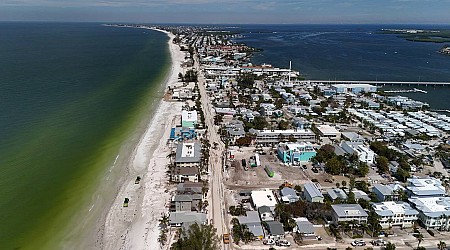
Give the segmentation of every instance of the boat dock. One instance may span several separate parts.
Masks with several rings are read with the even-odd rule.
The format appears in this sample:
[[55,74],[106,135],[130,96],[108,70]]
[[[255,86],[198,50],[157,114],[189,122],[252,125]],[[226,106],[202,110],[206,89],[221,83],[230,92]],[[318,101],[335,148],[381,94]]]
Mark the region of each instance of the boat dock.
[[389,85],[410,86],[450,86],[450,82],[436,82],[414,81],[366,81],[344,80],[303,80],[305,81],[300,81],[300,83],[308,84],[312,83],[321,84],[319,83],[326,84],[365,84],[378,85],[376,86],[383,85],[381,86]]
[[384,90],[385,93],[415,93],[417,92],[426,94],[428,93],[427,91],[415,88],[413,89],[396,90]]

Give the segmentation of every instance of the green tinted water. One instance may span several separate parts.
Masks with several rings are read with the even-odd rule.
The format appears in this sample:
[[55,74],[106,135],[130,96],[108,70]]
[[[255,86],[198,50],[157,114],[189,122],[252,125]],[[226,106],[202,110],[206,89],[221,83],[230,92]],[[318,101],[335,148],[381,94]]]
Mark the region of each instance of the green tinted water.
[[0,243],[3,249],[43,249],[56,248],[63,243],[63,236],[70,228],[78,211],[88,205],[101,177],[113,163],[124,142],[130,137],[144,115],[148,115],[161,96],[161,83],[167,71],[170,60],[167,48],[167,35],[153,31],[107,27],[96,24],[4,23],[0,23],[0,219]]

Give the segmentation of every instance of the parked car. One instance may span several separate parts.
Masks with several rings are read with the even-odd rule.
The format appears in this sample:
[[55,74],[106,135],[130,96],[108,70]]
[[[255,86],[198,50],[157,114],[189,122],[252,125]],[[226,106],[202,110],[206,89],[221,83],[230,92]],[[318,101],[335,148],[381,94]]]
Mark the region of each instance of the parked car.
[[230,242],[230,238],[229,234],[223,234],[223,240],[224,244],[229,244]]
[[264,245],[274,245],[275,243],[276,242],[272,239],[265,239],[263,242]]
[[291,245],[289,241],[285,240],[277,240],[276,243],[277,246],[281,246],[288,247]]
[[366,244],[364,240],[355,240],[350,244],[353,246],[365,246]]

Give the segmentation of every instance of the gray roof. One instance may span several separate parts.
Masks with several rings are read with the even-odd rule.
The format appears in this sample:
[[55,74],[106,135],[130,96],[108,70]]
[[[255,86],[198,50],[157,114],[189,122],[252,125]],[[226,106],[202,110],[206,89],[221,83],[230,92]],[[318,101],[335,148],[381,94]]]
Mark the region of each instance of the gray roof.
[[182,157],[182,155],[183,143],[178,144],[176,149],[176,153],[175,162],[178,163],[182,163],[199,162],[200,160],[201,148],[200,143],[196,142],[194,144],[194,156],[192,157]]
[[393,191],[393,189],[389,186],[388,186],[381,184],[376,183],[374,184],[373,185],[373,190],[376,190],[380,193],[385,196],[388,195],[392,195]]
[[284,232],[283,226],[280,222],[276,221],[269,221],[267,222],[266,222],[268,226],[268,230],[271,235],[284,235],[285,231]]
[[281,191],[280,191],[282,196],[292,196],[297,197],[296,191],[294,189],[287,187],[283,187],[285,188],[281,189]]
[[322,193],[319,191],[314,183],[310,182],[311,183],[305,183],[304,186],[304,190],[312,197],[323,197]]
[[337,200],[335,199],[339,198],[343,200],[345,200],[347,199],[347,195],[342,189],[338,188],[328,189],[327,192],[328,196],[333,200]]
[[177,175],[177,174],[182,175],[195,175],[200,173],[196,167],[177,167],[173,170],[172,174]]
[[268,212],[272,213],[271,209],[267,206],[262,206],[258,208],[258,211],[260,214]]
[[333,145],[334,149],[334,153],[339,156],[345,155],[346,153],[344,149],[343,149],[338,145]]
[[300,233],[310,234],[314,233],[314,227],[312,223],[306,220],[301,220],[303,221],[296,221],[297,226],[299,234]]
[[351,141],[362,140],[364,139],[358,134],[354,132],[342,132],[341,135]]
[[260,223],[260,219],[259,215],[257,211],[247,211],[246,214],[248,215],[244,216],[239,216],[238,219],[240,224],[256,223]]
[[264,232],[262,226],[260,222],[256,223],[245,223],[245,224],[248,228],[251,233],[256,237],[260,236],[264,236]]
[[207,221],[206,214],[202,213],[183,211],[185,212],[171,212],[169,215],[169,220],[171,224],[182,224],[188,222],[196,222],[200,224],[206,223]]
[[188,182],[180,183],[177,186],[177,192],[180,193],[202,193],[202,189],[203,185],[202,183],[190,182],[186,181]]
[[360,216],[361,217],[367,217],[368,215],[359,204],[336,204],[331,206],[334,211],[338,216],[343,218],[348,217]]
[[200,194],[186,195],[182,194],[178,194],[173,197],[173,201],[178,202],[187,202],[195,200],[200,200],[202,199],[202,195]]

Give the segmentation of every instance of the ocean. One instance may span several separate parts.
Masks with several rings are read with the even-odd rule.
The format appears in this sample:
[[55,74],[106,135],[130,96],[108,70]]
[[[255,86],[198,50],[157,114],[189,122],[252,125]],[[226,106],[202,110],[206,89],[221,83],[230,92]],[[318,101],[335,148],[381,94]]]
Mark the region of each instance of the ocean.
[[[307,79],[337,80],[404,81],[437,81],[450,82],[450,56],[443,55],[436,52],[445,44],[434,43],[412,42],[391,34],[379,34],[380,29],[385,28],[440,29],[450,29],[450,26],[409,25],[238,25],[228,30],[240,32],[243,37],[234,40],[263,50],[262,52],[256,53],[252,59],[252,63],[259,64],[265,63],[280,67],[288,68],[291,60],[293,69],[297,70]],[[428,94],[411,93],[401,94],[418,100],[428,102],[433,109],[450,109],[450,87],[419,87],[428,91]],[[409,89],[404,85],[396,89]]]
[[85,225],[76,224],[89,215],[95,220],[104,207],[89,207],[92,201],[99,198],[111,203],[115,197],[111,191],[92,197],[107,174],[112,188],[121,170],[114,165],[127,160],[126,156],[132,151],[140,133],[145,127],[143,123],[152,114],[163,95],[163,83],[170,67],[170,56],[167,44],[167,35],[156,31],[102,26],[98,23],[44,23],[0,22],[0,222],[0,244],[2,249],[60,249],[63,242],[75,241],[85,236]]

